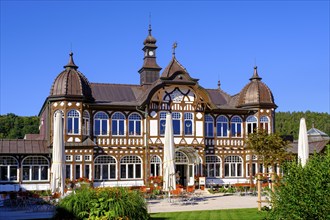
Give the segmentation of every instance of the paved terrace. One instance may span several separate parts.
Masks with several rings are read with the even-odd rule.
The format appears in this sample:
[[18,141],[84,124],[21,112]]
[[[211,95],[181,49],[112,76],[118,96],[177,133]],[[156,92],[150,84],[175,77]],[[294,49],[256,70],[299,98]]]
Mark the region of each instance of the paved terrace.
[[[230,209],[243,208],[257,208],[258,205],[257,200],[257,196],[249,196],[251,195],[242,196],[235,194],[231,195],[215,194],[211,194],[206,191],[197,190],[195,192],[199,195],[192,200],[181,200],[180,198],[176,198],[172,197],[170,201],[168,198],[162,199],[156,199],[148,200],[148,212],[151,213],[170,212],[187,211],[210,210]],[[0,207],[0,219],[10,220],[29,219],[49,219],[54,215],[54,211],[46,211],[16,210],[5,209],[4,207]],[[268,204],[263,203],[262,206],[266,205]]]

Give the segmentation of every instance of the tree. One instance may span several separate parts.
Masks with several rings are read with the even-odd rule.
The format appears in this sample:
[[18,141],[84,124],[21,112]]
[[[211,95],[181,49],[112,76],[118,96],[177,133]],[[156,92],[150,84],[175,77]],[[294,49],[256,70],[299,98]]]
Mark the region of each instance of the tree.
[[[258,130],[254,133],[250,133],[246,142],[247,148],[249,150],[251,150],[251,155],[253,154],[257,156],[259,161],[261,161],[265,167],[271,166],[274,171],[274,164],[280,164],[284,161],[288,159],[290,156],[287,150],[290,147],[288,142],[283,140],[278,133],[273,133],[269,134],[262,130]],[[250,179],[252,184],[252,166],[250,163]],[[252,155],[249,162],[252,163]]]
[[275,190],[272,196],[272,209],[269,214],[268,219],[319,219],[321,220],[330,219],[330,181],[329,183],[330,175],[330,145],[328,145],[326,153],[322,155],[315,154],[307,160],[307,164],[303,167],[295,161],[289,162],[284,166],[284,174],[283,178],[277,186],[275,186]]

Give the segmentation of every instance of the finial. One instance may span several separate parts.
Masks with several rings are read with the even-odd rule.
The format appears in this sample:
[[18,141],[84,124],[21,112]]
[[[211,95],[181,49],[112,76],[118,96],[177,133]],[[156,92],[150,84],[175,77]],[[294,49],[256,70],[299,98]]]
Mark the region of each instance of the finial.
[[263,78],[259,77],[257,70],[257,66],[254,66],[254,71],[253,76],[249,79],[252,80],[260,80]]
[[220,80],[218,80],[218,85],[217,83],[218,87],[219,91],[220,89],[220,85],[221,87]]
[[69,55],[70,55],[69,61],[67,65],[64,66],[64,68],[66,68],[70,67],[76,69],[78,69],[78,66],[76,66],[73,60],[73,52],[71,51]]
[[177,42],[174,42],[172,48],[172,54],[174,58],[175,56],[175,50],[177,47]]

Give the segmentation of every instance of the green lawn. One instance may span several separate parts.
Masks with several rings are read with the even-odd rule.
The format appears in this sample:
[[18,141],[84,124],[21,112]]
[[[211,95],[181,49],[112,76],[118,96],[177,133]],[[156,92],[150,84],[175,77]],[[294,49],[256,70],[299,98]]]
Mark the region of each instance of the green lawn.
[[260,220],[264,218],[266,214],[265,212],[258,212],[256,208],[251,208],[247,209],[237,209],[217,210],[195,211],[174,212],[160,213],[155,213],[151,214],[151,219],[154,220],[167,220],[171,219],[184,220],[217,220],[221,219],[226,220]]

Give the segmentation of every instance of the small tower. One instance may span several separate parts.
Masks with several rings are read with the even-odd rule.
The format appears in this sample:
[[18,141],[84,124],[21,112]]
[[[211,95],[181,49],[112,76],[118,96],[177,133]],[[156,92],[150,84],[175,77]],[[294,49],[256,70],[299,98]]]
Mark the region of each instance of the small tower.
[[156,41],[156,40],[151,34],[152,28],[151,30],[151,26],[149,23],[149,33],[147,37],[144,41],[144,46],[142,50],[144,51],[144,60],[142,68],[138,71],[140,74],[140,85],[150,85],[154,82],[159,78],[159,73],[161,69],[157,63],[156,60],[156,52],[157,46],[155,45]]

